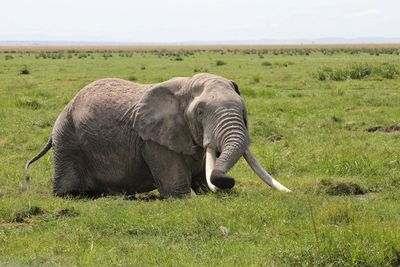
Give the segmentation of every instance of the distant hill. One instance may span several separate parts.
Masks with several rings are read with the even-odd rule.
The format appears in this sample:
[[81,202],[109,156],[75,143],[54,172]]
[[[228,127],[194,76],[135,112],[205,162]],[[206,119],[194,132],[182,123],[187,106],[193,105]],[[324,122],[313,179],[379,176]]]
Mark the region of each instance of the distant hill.
[[252,44],[257,45],[255,44],[268,45],[289,45],[294,44],[292,45],[301,44],[375,44],[396,43],[400,43],[400,38],[371,37],[349,38],[329,37],[324,38],[312,39],[268,39],[250,40],[228,41],[214,42],[214,44]]
[[269,39],[247,40],[231,40],[209,41],[199,41],[195,40],[191,41],[175,42],[118,42],[96,41],[51,41],[39,40],[17,41],[8,40],[2,41],[0,39],[0,45],[7,46],[11,46],[15,45],[22,46],[27,45],[25,46],[62,45],[135,45],[139,45],[143,46],[148,45],[225,45],[223,44],[230,45],[297,45],[302,44],[306,45],[311,44],[371,44],[400,43],[400,38],[374,37],[345,38],[333,37],[325,37],[327,38],[307,39]]

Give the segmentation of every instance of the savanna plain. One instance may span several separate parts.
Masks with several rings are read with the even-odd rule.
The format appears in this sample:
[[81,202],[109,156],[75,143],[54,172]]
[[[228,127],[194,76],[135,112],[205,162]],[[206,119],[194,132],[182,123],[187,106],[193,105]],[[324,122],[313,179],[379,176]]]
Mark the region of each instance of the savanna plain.
[[[65,266],[83,265],[88,266],[145,266],[150,265],[173,266],[230,266],[234,265],[297,266],[400,266],[400,46],[319,46],[298,47],[191,47],[138,49],[126,47],[57,47],[53,48],[17,47],[0,48],[0,265]],[[249,112],[249,129],[252,142],[250,149],[274,177],[291,189],[294,193],[282,193],[269,188],[253,173],[243,159],[229,172],[238,182],[230,192],[210,193],[191,198],[159,200],[156,191],[134,197],[122,195],[96,198],[62,198],[53,196],[51,187],[52,167],[52,152],[31,166],[31,190],[26,192],[24,185],[24,164],[45,145],[57,116],[80,89],[97,78],[114,77],[142,83],[160,82],[175,76],[191,76],[199,72],[213,73],[237,81]]]

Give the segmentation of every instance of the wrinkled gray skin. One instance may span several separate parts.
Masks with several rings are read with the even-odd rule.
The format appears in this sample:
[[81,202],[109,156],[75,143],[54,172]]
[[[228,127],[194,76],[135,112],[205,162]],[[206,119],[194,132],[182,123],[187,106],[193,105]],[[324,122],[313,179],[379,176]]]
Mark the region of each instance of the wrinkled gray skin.
[[45,153],[52,145],[54,152],[54,167],[53,190],[56,195],[97,194],[113,194],[121,192],[131,194],[150,191],[157,188],[162,197],[180,197],[190,194],[192,187],[196,192],[209,190],[205,179],[205,148],[210,147],[220,153],[211,178],[213,183],[222,189],[234,187],[234,180],[225,174],[242,156],[249,143],[245,105],[234,82],[221,77],[209,74],[198,74],[191,77],[174,78],[158,84],[139,84],[119,79],[100,79],[83,88],[65,108],[56,121],[48,145],[33,159],[27,163],[27,167]]

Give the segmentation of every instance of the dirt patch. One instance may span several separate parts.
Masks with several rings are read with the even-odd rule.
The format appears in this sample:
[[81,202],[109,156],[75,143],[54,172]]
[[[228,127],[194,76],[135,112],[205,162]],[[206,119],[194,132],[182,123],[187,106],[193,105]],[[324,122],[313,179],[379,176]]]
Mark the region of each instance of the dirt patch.
[[341,195],[362,195],[368,193],[368,190],[357,184],[352,182],[339,181],[335,181],[323,180],[319,183],[319,193],[336,196]]
[[22,223],[26,222],[26,219],[32,217],[32,216],[36,216],[44,214],[44,211],[40,208],[36,206],[33,206],[28,209],[17,212],[16,212],[12,219],[12,222]]
[[400,266],[400,250],[395,248],[396,247],[392,247],[393,253],[393,257],[391,261],[391,265],[394,266]]
[[268,137],[268,140],[272,142],[278,142],[282,140],[283,140],[283,136],[278,134],[272,134],[272,135]]
[[66,208],[60,210],[55,213],[55,217],[59,218],[74,217],[78,215],[78,211],[77,213],[74,209],[70,209]]
[[29,219],[35,216],[44,216],[48,219],[55,218],[59,219],[78,216],[79,214],[75,209],[65,208],[52,213],[45,211],[39,207],[35,206],[30,207],[30,208],[22,210],[15,212],[11,219],[11,223],[30,223]]
[[152,202],[157,200],[161,200],[161,197],[158,195],[154,194],[150,192],[151,193],[142,193],[134,195],[128,195],[124,197],[124,200],[133,201],[137,201]]
[[384,126],[374,126],[366,129],[367,132],[384,132],[388,133],[395,132],[400,132],[400,124],[394,124],[396,125]]

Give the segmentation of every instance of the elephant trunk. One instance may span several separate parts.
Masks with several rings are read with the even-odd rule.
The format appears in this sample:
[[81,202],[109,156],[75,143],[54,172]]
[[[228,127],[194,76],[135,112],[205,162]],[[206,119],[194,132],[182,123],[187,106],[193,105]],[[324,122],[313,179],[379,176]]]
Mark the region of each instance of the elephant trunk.
[[215,169],[225,174],[240,158],[243,154],[247,147],[249,142],[248,134],[241,114],[237,110],[232,110],[229,112],[225,112],[223,116],[218,120],[219,122],[216,128],[216,134],[217,146],[221,153],[217,160],[216,159]]
[[229,171],[232,167],[240,158],[244,153],[247,147],[248,142],[246,137],[242,134],[232,134],[224,143],[221,148],[221,152],[220,156],[216,159],[215,169],[225,174]]
[[[207,166],[206,170],[207,182],[212,191],[216,190],[212,182],[213,176],[224,176],[235,163],[243,156],[244,152],[247,148],[249,141],[248,134],[241,113],[236,109],[232,108],[232,109],[217,112],[216,124],[214,130],[214,134],[216,142],[216,148],[221,152],[218,158],[215,161],[215,150],[211,148],[207,148],[206,159]],[[232,184],[223,186],[228,188],[234,186],[234,181],[232,178]]]

